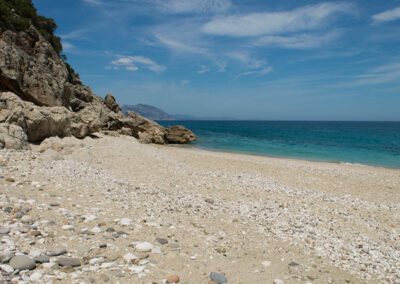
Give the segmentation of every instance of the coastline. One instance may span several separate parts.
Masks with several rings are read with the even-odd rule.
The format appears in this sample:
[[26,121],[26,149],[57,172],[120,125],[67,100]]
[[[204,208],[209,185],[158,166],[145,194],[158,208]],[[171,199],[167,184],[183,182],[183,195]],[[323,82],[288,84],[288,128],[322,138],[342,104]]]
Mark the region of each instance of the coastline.
[[[101,281],[101,277],[108,277],[111,282],[132,283],[162,282],[168,275],[178,274],[182,283],[208,283],[210,271],[225,273],[229,283],[272,283],[277,279],[290,283],[345,283],[386,283],[399,281],[396,259],[400,257],[398,244],[400,205],[400,170],[299,160],[232,153],[216,152],[194,148],[140,144],[135,138],[125,136],[113,137],[99,135],[98,139],[87,138],[80,140],[69,138],[60,140],[49,149],[42,149],[43,153],[0,150],[1,173],[0,183],[2,208],[7,205],[31,208],[27,215],[33,217],[38,231],[43,232],[41,236],[52,235],[52,241],[39,242],[38,237],[34,246],[27,246],[25,241],[30,232],[21,233],[23,225],[1,210],[2,222],[11,228],[9,238],[17,248],[27,251],[48,251],[64,245],[71,256],[90,261],[70,273],[39,266],[43,274],[61,278],[59,283],[74,283],[92,278]],[[138,242],[148,242],[159,248],[144,254],[137,249]],[[136,263],[127,263],[124,257],[129,252],[141,258]],[[82,252],[82,247],[88,247],[105,242],[107,247]],[[117,238],[108,228],[127,233]],[[131,219],[126,226],[120,223],[123,218]],[[167,240],[166,244],[158,244],[157,237]],[[55,222],[57,226],[49,226],[46,220]],[[91,234],[79,234],[87,228]],[[6,181],[11,176],[15,182]],[[58,206],[49,206],[56,201]],[[67,225],[74,229],[63,229]]]

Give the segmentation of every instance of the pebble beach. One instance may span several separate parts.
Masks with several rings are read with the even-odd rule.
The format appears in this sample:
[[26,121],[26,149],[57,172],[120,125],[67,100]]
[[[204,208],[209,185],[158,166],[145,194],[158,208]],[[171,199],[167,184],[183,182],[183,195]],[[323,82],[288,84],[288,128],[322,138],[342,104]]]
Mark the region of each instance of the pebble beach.
[[356,165],[315,162],[206,151],[184,147],[141,144],[135,138],[126,136],[114,137],[98,134],[81,140],[69,137],[63,139],[50,138],[28,151],[0,150],[0,283],[243,283],[400,283],[400,170]]

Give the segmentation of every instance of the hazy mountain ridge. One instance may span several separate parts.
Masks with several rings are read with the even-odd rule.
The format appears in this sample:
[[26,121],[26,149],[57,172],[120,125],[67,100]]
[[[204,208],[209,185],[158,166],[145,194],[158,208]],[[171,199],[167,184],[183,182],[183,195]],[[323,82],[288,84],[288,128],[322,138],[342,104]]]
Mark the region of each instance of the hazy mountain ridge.
[[149,119],[154,120],[177,120],[177,118],[154,106],[143,104],[139,104],[135,105],[123,105],[122,108],[123,113],[125,113],[128,111],[132,111],[137,113]]

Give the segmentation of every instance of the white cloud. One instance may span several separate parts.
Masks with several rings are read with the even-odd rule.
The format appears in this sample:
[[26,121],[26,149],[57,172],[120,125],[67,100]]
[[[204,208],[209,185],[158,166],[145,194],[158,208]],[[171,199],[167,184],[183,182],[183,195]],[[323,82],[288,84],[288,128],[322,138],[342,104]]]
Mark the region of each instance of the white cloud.
[[144,69],[145,68],[148,69],[157,73],[161,73],[165,71],[167,67],[158,64],[152,60],[146,57],[140,56],[128,56],[122,57],[122,56],[117,59],[111,62],[111,63],[114,67],[114,69],[119,67],[120,66],[124,67],[127,70],[132,71],[136,71],[140,68],[136,65],[142,65]]
[[226,35],[236,37],[242,37],[257,36],[269,34],[275,34],[300,31],[305,30],[317,30],[323,28],[334,14],[341,13],[349,13],[354,7],[350,4],[342,2],[337,3],[331,2],[325,2],[315,5],[302,7],[291,11],[277,12],[255,13],[244,15],[235,15],[222,18],[217,18],[205,24],[202,28],[203,32],[215,35]]
[[377,24],[387,22],[396,20],[400,19],[400,7],[398,7],[391,10],[389,10],[376,14],[372,16],[373,21]]
[[82,1],[88,4],[99,5],[103,4],[102,1],[98,0],[84,0]]
[[72,50],[75,46],[72,44],[68,42],[62,41],[63,52],[64,51],[66,51],[67,52]]
[[349,83],[345,83],[340,86],[351,87],[356,86],[375,85],[387,83],[392,82],[400,82],[400,62],[395,62],[395,63],[384,65],[371,70],[370,72],[356,76],[357,80]]
[[306,49],[319,47],[325,45],[338,38],[342,34],[337,31],[331,31],[326,33],[318,34],[309,33],[305,34],[299,34],[287,36],[278,36],[270,35],[261,37],[256,40],[253,44],[260,46],[277,46],[292,49]]
[[252,69],[262,68],[263,67],[267,65],[267,61],[265,60],[263,60],[257,59],[251,56],[246,52],[237,51],[235,52],[231,52],[227,54],[230,57],[239,61],[243,63],[248,67]]
[[184,13],[193,13],[216,12],[220,12],[228,10],[232,5],[231,0],[162,0],[157,2],[161,10],[168,13],[177,13],[175,14]]
[[201,69],[196,72],[199,74],[203,74],[211,71],[210,68],[209,68],[205,65],[201,65],[200,68]]
[[158,41],[169,48],[175,51],[182,52],[194,53],[203,54],[208,54],[208,52],[206,49],[187,44],[181,41],[174,39],[170,37],[159,34],[154,35]]

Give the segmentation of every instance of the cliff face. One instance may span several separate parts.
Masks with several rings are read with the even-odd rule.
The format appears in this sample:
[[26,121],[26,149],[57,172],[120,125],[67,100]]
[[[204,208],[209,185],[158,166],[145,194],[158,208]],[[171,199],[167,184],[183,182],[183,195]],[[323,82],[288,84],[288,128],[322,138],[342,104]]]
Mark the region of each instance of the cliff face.
[[53,47],[34,26],[30,25],[26,30],[22,31],[3,30],[0,35],[0,148],[5,147],[23,149],[28,148],[28,142],[39,142],[50,136],[73,136],[81,138],[98,131],[111,132],[133,136],[145,143],[156,143],[160,144],[177,143],[187,143],[196,139],[194,135],[187,129],[179,130],[180,137],[191,137],[178,142],[175,138],[169,141],[170,132],[156,123],[148,120],[137,114],[124,115],[114,97],[110,94],[104,99],[92,93],[90,87],[83,85],[78,74],[68,68]]

